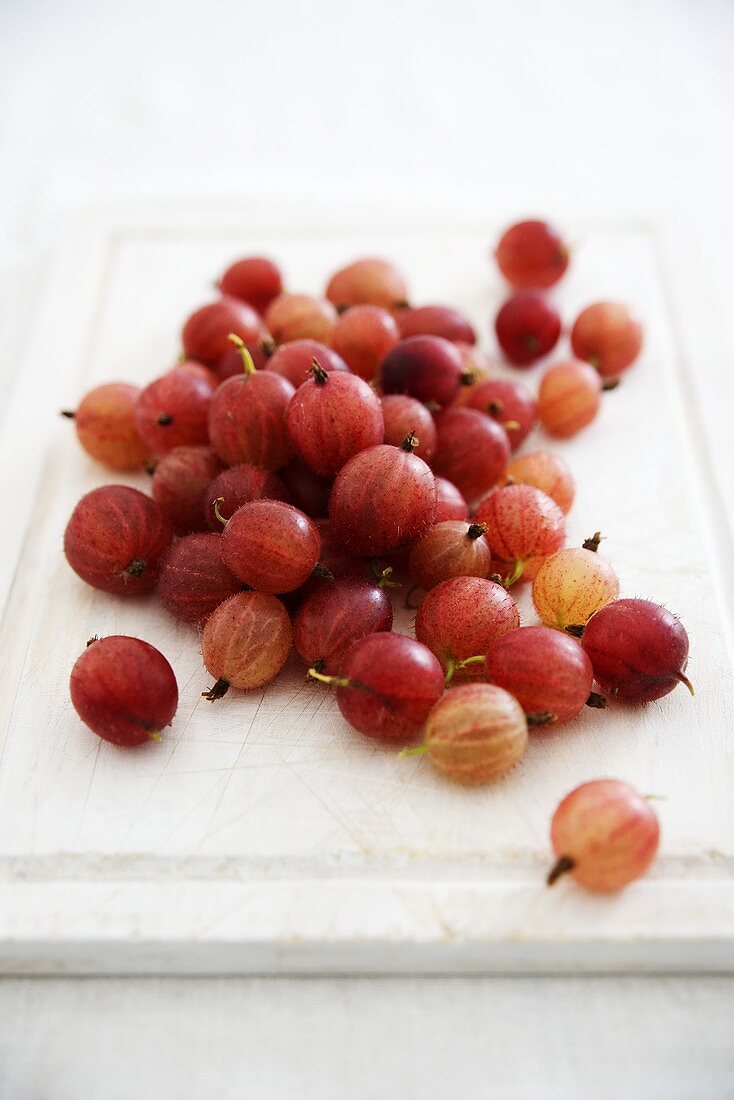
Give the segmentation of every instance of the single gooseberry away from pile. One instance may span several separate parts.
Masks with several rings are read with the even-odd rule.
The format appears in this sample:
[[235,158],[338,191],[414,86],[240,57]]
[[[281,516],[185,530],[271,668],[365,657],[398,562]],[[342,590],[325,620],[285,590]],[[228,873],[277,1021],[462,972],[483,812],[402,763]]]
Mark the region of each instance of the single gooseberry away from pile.
[[289,501],[288,489],[280,476],[272,471],[250,464],[240,464],[221,471],[208,485],[205,494],[205,505],[206,523],[210,530],[221,534],[222,528],[222,520],[229,520],[237,509],[243,505],[255,500],[266,499]]
[[354,262],[336,272],[330,279],[326,289],[326,297],[339,309],[346,307],[364,304],[380,306],[388,310],[404,304],[408,297],[407,285],[402,274],[392,263],[380,259],[366,258]]
[[84,396],[75,411],[64,411],[62,415],[74,420],[77,436],[82,447],[93,458],[112,470],[128,470],[139,468],[150,456],[150,450],[139,436],[135,421],[135,406],[141,391],[136,385],[120,382],[111,382],[95,387]]
[[575,322],[571,334],[571,342],[574,355],[590,363],[605,380],[615,380],[631,366],[639,355],[643,341],[642,325],[627,305],[611,302],[599,302],[588,307],[581,312]]
[[337,475],[332,488],[329,503],[329,516],[333,529],[352,553],[362,556],[378,556],[407,547],[424,533],[434,520],[437,502],[435,480],[428,465],[413,453],[417,441],[409,435],[399,448],[383,444],[364,451],[350,459]]
[[337,352],[321,342],[310,339],[299,339],[280,346],[268,359],[265,365],[265,369],[279,374],[286,378],[296,389],[308,379],[315,359],[326,372],[338,371],[346,373],[349,369],[347,364]]
[[426,406],[416,399],[404,394],[392,394],[382,397],[382,407],[384,423],[384,442],[397,447],[412,432],[419,443],[413,452],[419,457],[430,463],[437,447],[437,432],[434,418]]
[[373,381],[385,356],[400,340],[400,332],[392,314],[379,306],[365,305],[352,306],[340,315],[331,337],[331,346],[344,360],[352,371],[366,381]]
[[452,342],[457,342],[471,346],[476,344],[476,333],[470,321],[459,311],[451,307],[436,305],[429,305],[415,308],[407,307],[397,310],[396,315],[402,339],[418,335],[428,335],[441,337]]
[[543,623],[579,636],[591,616],[619,595],[619,581],[613,567],[595,551],[599,540],[598,535],[586,542],[583,548],[573,547],[562,549],[545,560],[533,581],[532,598],[537,613]]
[[431,762],[450,779],[465,785],[478,785],[496,781],[508,773],[523,757],[528,741],[527,721],[520,705],[509,693],[493,685],[476,683],[463,685],[445,693],[432,709],[426,723],[423,748]]
[[550,352],[555,346],[561,333],[561,319],[557,309],[543,293],[533,290],[523,290],[517,292],[502,305],[495,319],[495,330],[500,347],[511,364],[520,367],[527,367]]
[[554,500],[564,514],[569,512],[575,496],[575,484],[571,469],[567,461],[561,456],[553,452],[543,450],[529,453],[512,460],[507,471],[508,483],[516,483],[530,485],[541,491]]
[[657,816],[650,803],[627,783],[611,779],[600,779],[581,784],[565,797],[555,811],[551,825],[551,841],[557,861],[548,877],[548,884],[552,886],[563,874],[570,873],[579,884],[592,891],[607,893],[616,892],[644,874],[655,858],[659,842],[659,824]]
[[231,347],[229,339],[230,334],[236,334],[246,346],[256,343],[264,334],[262,319],[250,305],[233,297],[222,296],[219,300],[201,307],[190,316],[182,329],[182,340],[184,355],[188,358],[215,368],[219,360],[227,354]]
[[337,674],[347,651],[356,640],[370,633],[391,631],[393,622],[392,606],[385,590],[373,582],[355,577],[343,577],[321,583],[301,604],[293,617],[293,643],[297,654],[307,665],[327,674]]
[[495,251],[496,260],[503,275],[511,285],[517,288],[533,287],[544,289],[553,285],[565,274],[569,261],[569,250],[559,232],[547,222],[536,220],[527,220],[513,225],[503,233]]
[[463,374],[462,357],[452,343],[440,337],[430,336],[414,336],[400,341],[387,355],[383,361],[380,374],[380,383],[385,394],[405,393],[423,402],[442,407],[450,404],[458,392]]
[[601,403],[602,383],[599,374],[590,366],[577,360],[570,360],[555,364],[547,369],[541,379],[538,396],[538,414],[544,430],[552,436],[559,438],[569,438],[593,421],[597,414]]
[[590,619],[583,633],[583,647],[593,666],[595,678],[602,688],[622,699],[638,702],[649,702],[665,696],[681,682],[693,693],[692,685],[684,673],[687,665],[689,642],[687,632],[677,617],[664,607],[643,599],[620,599],[607,604]]
[[446,478],[456,486],[470,506],[479,502],[498,484],[505,478],[510,455],[510,445],[507,433],[496,421],[473,409],[465,408],[448,408],[436,416],[437,438],[436,453],[432,462],[432,467],[436,475]]
[[486,525],[486,536],[492,551],[493,558],[508,571],[505,583],[509,586],[520,578],[532,580],[545,558],[562,547],[565,535],[564,516],[557,504],[543,492],[529,485],[518,484],[503,487],[490,494],[481,504],[474,517],[475,521]]
[[527,388],[522,383],[509,379],[492,379],[469,386],[467,390],[467,399],[462,402],[463,406],[483,412],[499,423],[506,431],[512,451],[517,450],[535,426],[538,418],[537,403]]
[[120,746],[131,747],[153,740],[160,740],[160,730],[171,724],[178,705],[178,688],[174,673],[168,661],[155,647],[140,639],[124,636],[109,636],[101,639],[92,639],[74,665],[70,680],[71,700],[78,715],[91,730],[105,740]]
[[278,345],[301,339],[310,339],[329,344],[337,319],[337,312],[329,301],[304,294],[290,294],[284,293],[270,303],[265,314],[265,323],[274,340]]
[[414,583],[427,591],[444,581],[459,576],[488,577],[492,560],[491,551],[484,535],[484,525],[457,520],[447,520],[432,526],[412,547],[409,556],[409,567]]
[[159,561],[171,542],[173,533],[169,522],[158,503],[135,489],[116,485],[107,485],[91,491],[82,497],[74,509],[66,527],[64,538],[64,551],[69,564],[79,577],[95,588],[118,595],[135,595],[150,590],[156,583]]
[[459,490],[452,482],[445,478],[437,476],[435,481],[437,496],[437,505],[435,517],[435,523],[450,519],[468,519],[468,506],[465,499]]
[[577,641],[569,636],[544,626],[532,626],[510,631],[493,641],[487,649],[485,670],[487,679],[509,691],[519,702],[526,714],[531,725],[561,724],[571,720],[581,711],[590,696],[594,677],[591,662]]
[[211,482],[222,469],[222,465],[218,457],[209,446],[185,446],[172,449],[156,463],[151,480],[152,495],[169,519],[176,534],[180,535],[206,530],[207,490]]
[[239,299],[249,304],[260,313],[264,313],[271,301],[282,293],[282,277],[278,266],[270,259],[263,257],[246,257],[231,264],[220,278],[219,287],[222,294]]
[[274,595],[256,591],[237,593],[219,605],[207,620],[202,637],[202,657],[207,670],[217,681],[210,690],[201,694],[212,701],[221,698],[231,686],[241,690],[251,690],[262,686],[275,678],[287,660],[292,644],[291,622],[283,605]]
[[286,416],[286,424],[289,440],[296,453],[320,476],[333,477],[351,457],[364,450],[382,443],[384,436],[384,422],[380,400],[373,389],[362,379],[355,374],[335,372],[330,374],[323,370],[318,362],[314,361],[310,378],[301,385],[291,399]]
[[[476,577],[459,577],[442,582],[428,592],[418,609],[415,622],[415,637],[430,649],[440,660],[449,681],[456,675],[470,675],[484,671],[484,662],[471,661],[475,656],[484,655],[493,641],[504,634],[519,627],[520,617],[514,599],[502,586],[492,581]],[[470,661],[462,670],[461,661]]]
[[268,500],[256,500],[241,506],[227,522],[222,535],[222,553],[225,564],[242,582],[259,591],[274,594],[281,594],[295,590],[310,577],[319,560],[320,540],[317,529],[311,519],[295,507],[282,501]]
[[139,436],[154,454],[164,454],[179,446],[207,444],[209,440],[208,431],[208,419],[214,387],[197,364],[184,364],[174,368],[147,386],[140,393],[135,406],[135,422]]
[[338,677],[326,677],[312,669],[311,675],[334,685],[339,708],[344,718],[360,733],[379,740],[402,740],[414,737],[422,728],[431,709],[444,692],[444,673],[438,660],[428,648],[413,639],[395,633],[381,632],[367,635],[353,643],[343,659]]
[[242,589],[242,583],[228,568],[222,559],[222,536],[211,533],[194,533],[175,540],[161,560],[156,593],[161,604],[176,620],[196,624],[202,623],[215,609],[219,604]]

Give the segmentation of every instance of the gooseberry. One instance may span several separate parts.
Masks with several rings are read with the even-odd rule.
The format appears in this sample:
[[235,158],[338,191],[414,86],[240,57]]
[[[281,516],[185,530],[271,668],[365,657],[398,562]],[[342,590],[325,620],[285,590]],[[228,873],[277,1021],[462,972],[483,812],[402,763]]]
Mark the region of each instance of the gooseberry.
[[459,389],[463,372],[461,355],[452,343],[440,337],[430,336],[414,336],[400,341],[387,355],[383,361],[380,374],[380,380],[383,391],[388,394],[406,393],[422,402],[441,407],[450,404]]
[[347,364],[337,352],[321,342],[310,339],[299,339],[282,345],[268,358],[265,369],[276,372],[286,378],[296,389],[309,378],[315,358],[324,371],[329,372],[335,371],[348,372],[349,368]]
[[[421,603],[416,615],[415,624],[416,638],[431,649],[441,662],[450,681],[455,673],[465,675],[483,671],[484,662],[472,662],[472,658],[484,655],[492,642],[502,635],[519,627],[520,617],[514,598],[500,585],[487,579],[466,576],[446,580],[430,590]],[[463,661],[470,662],[462,668]]]
[[470,321],[456,309],[446,306],[428,305],[414,308],[407,306],[397,310],[396,315],[401,337],[406,338],[419,335],[428,335],[441,337],[453,342],[458,342],[471,346],[476,344],[476,333]]
[[574,479],[568,462],[558,454],[544,450],[540,450],[513,459],[507,470],[508,483],[526,484],[535,487],[554,500],[564,514],[569,512],[573,502],[575,493]]
[[334,372],[330,374],[323,370],[318,362],[314,361],[311,377],[301,385],[290,401],[286,416],[286,425],[290,442],[297,454],[320,476],[333,477],[351,457],[368,448],[380,444],[384,437],[384,423],[381,403],[373,389],[357,375]]
[[534,290],[521,290],[512,295],[502,306],[496,316],[495,329],[499,344],[508,360],[515,366],[526,367],[550,352],[557,343],[561,330],[561,319],[556,307],[541,292]]
[[218,300],[208,304],[195,311],[186,322],[182,331],[183,354],[188,358],[212,367],[227,353],[231,345],[229,341],[230,334],[236,334],[245,345],[253,345],[263,336],[263,322],[254,308],[234,297],[223,296]]
[[495,256],[499,267],[506,280],[516,288],[532,287],[547,288],[555,284],[565,273],[569,262],[569,250],[558,231],[546,222],[538,220],[527,220],[513,225],[505,231],[497,245]]
[[583,708],[590,696],[593,682],[593,672],[591,662],[578,642],[571,637],[544,626],[531,626],[509,631],[493,641],[487,649],[485,670],[487,679],[508,691],[517,699],[525,712],[531,725],[562,724],[574,718]]
[[344,360],[352,371],[367,381],[372,381],[386,355],[399,341],[400,333],[393,316],[386,310],[378,306],[364,304],[351,307],[341,314],[332,334],[331,345]]
[[435,481],[437,494],[437,505],[435,517],[435,523],[450,519],[466,519],[468,515],[468,507],[464,498],[456,486],[446,478],[436,477]]
[[322,583],[308,595],[296,612],[293,619],[293,640],[296,653],[308,665],[321,672],[338,673],[344,655],[354,641],[368,634],[392,630],[393,616],[391,603],[384,589],[366,579],[348,576]]
[[414,453],[428,463],[435,453],[437,442],[437,432],[434,419],[427,407],[416,399],[404,394],[393,394],[382,397],[382,407],[384,423],[384,442],[397,447],[412,432],[418,442]]
[[598,302],[584,309],[577,318],[571,331],[571,342],[574,355],[594,366],[604,380],[615,380],[633,364],[640,352],[643,340],[642,324],[626,305],[613,302]]
[[521,578],[532,580],[545,558],[562,547],[565,533],[563,514],[557,504],[543,492],[531,486],[520,484],[505,486],[490,494],[476,510],[475,521],[486,525],[486,536],[495,559],[510,571],[505,582],[508,586]]
[[207,488],[222,468],[220,460],[209,446],[184,446],[175,448],[162,457],[155,466],[152,476],[152,494],[170,521],[175,533],[180,535],[207,529]]
[[275,678],[281,670],[289,655],[292,643],[291,623],[283,604],[273,595],[257,591],[246,591],[232,596],[217,607],[207,620],[202,637],[202,655],[206,669],[217,680],[212,688],[202,695],[212,701],[221,698],[231,686],[241,690],[251,690],[262,686]]
[[209,533],[195,533],[177,539],[168,550],[161,561],[156,593],[164,608],[177,620],[195,624],[203,622],[220,603],[241,590],[243,584],[225,565],[222,556],[222,536]]
[[74,420],[77,436],[81,445],[89,455],[109,468],[117,470],[136,469],[150,457],[149,449],[139,436],[135,421],[134,409],[140,393],[139,387],[124,382],[111,382],[95,387],[84,396],[75,411],[64,411],[62,415]]
[[303,513],[285,502],[272,500],[255,500],[241,506],[227,522],[222,535],[222,554],[224,562],[241,581],[259,591],[274,594],[282,594],[296,589],[308,579],[319,561],[320,539],[314,523]]
[[450,779],[465,785],[478,785],[496,781],[509,772],[521,760],[527,746],[528,734],[526,718],[518,702],[507,692],[493,685],[477,683],[460,686],[448,692],[435,704],[427,718],[424,739],[424,749],[431,762]]
[[485,537],[483,525],[459,520],[446,520],[431,527],[412,547],[409,558],[409,566],[414,582],[427,591],[442,582],[454,577],[465,576],[486,577],[489,572],[492,558],[490,549]]
[[571,548],[562,549],[544,560],[533,581],[532,597],[535,608],[542,622],[546,624],[579,636],[590,617],[619,595],[619,581],[611,565],[597,554],[598,537],[587,541],[592,548]]
[[278,345],[301,339],[310,339],[329,344],[337,319],[337,312],[329,301],[304,294],[290,294],[284,293],[270,303],[265,314],[265,323],[274,340]]
[[207,377],[197,368],[199,364],[183,364],[174,368],[150,384],[141,391],[136,402],[134,414],[137,433],[154,454],[164,454],[176,447],[209,443],[208,419],[214,387]]
[[506,431],[512,451],[517,450],[537,423],[538,415],[536,402],[526,387],[519,382],[502,378],[497,378],[474,384],[468,388],[466,400],[462,402],[463,406],[484,412],[498,422]]
[[223,294],[242,300],[250,305],[260,313],[264,313],[271,301],[282,293],[282,277],[278,266],[270,259],[263,257],[246,257],[231,264],[220,278],[219,287]]
[[498,423],[476,410],[467,408],[450,408],[441,412],[436,418],[437,434],[437,449],[431,465],[437,476],[443,476],[455,484],[470,506],[478,502],[505,477],[510,454],[510,446],[507,434]]
[[222,471],[209,483],[205,491],[205,505],[206,523],[211,530],[221,534],[223,521],[228,521],[239,507],[254,500],[269,499],[289,501],[289,492],[280,476],[272,471],[249,464],[240,464]]
[[570,360],[555,364],[547,369],[541,379],[538,397],[538,413],[542,426],[548,434],[560,438],[569,438],[591,422],[596,416],[600,406],[602,386],[599,374],[591,367],[577,360]]
[[408,295],[407,287],[404,277],[392,263],[379,259],[369,259],[358,260],[339,270],[330,278],[326,291],[326,297],[336,306],[340,308],[364,304],[369,304],[391,309],[406,302]]

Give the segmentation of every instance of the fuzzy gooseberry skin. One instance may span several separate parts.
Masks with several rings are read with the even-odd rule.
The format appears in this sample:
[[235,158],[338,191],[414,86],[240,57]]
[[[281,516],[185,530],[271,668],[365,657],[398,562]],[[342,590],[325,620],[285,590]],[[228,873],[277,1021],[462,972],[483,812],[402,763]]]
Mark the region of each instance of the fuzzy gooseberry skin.
[[334,481],[329,500],[329,517],[333,530],[351,552],[360,556],[373,557],[404,549],[422,535],[434,521],[437,501],[435,481],[431,470],[423,460],[403,449],[382,444],[357,454],[342,467]]
[[458,488],[448,479],[437,476],[435,480],[437,495],[437,506],[435,520],[436,524],[449,519],[460,520],[468,518],[468,505]]
[[440,337],[430,336],[414,336],[400,341],[388,354],[383,361],[380,374],[380,383],[385,394],[405,393],[422,402],[442,407],[449,405],[455,397],[460,386],[463,369],[461,355],[452,343]]
[[487,524],[486,536],[492,551],[493,558],[513,569],[519,569],[523,579],[532,580],[545,559],[562,547],[565,535],[564,516],[557,504],[543,492],[529,485],[518,484],[503,487],[490,494],[481,504],[474,517],[476,522]]
[[392,314],[378,306],[364,304],[350,307],[339,317],[331,338],[331,346],[344,360],[352,371],[366,381],[373,381],[385,356],[400,340],[400,332]]
[[366,736],[385,741],[403,740],[414,737],[422,728],[431,709],[444,692],[444,673],[438,660],[428,648],[408,637],[393,633],[381,632],[367,635],[353,643],[342,662],[338,679],[350,680],[349,686],[337,686],[337,703],[344,718],[357,730]]
[[492,555],[481,526],[469,524],[465,521],[447,520],[432,526],[412,547],[409,556],[409,569],[414,582],[427,591],[444,581],[454,577],[467,576],[486,577],[490,570]]
[[445,477],[456,485],[470,506],[477,504],[499,483],[505,478],[510,455],[510,445],[507,433],[496,421],[473,409],[463,408],[448,408],[436,416],[437,434],[437,447],[432,466],[437,476]]
[[91,642],[77,660],[72,670],[70,681],[71,700],[78,715],[91,730],[103,739],[119,746],[133,747],[155,739],[162,729],[171,724],[178,705],[178,689],[175,675],[168,661],[155,647],[140,639],[124,636],[109,636]]
[[558,859],[571,862],[570,873],[580,885],[595,892],[610,893],[619,891],[644,873],[654,860],[658,848],[660,832],[658,818],[650,803],[628,784],[618,780],[600,779],[581,784],[564,798],[554,813],[551,825],[551,843]]
[[111,469],[118,470],[129,470],[139,468],[150,456],[150,450],[139,436],[135,421],[134,409],[141,391],[139,387],[124,382],[111,382],[95,387],[84,396],[73,416],[77,436],[82,447],[91,457]]
[[515,288],[548,288],[558,282],[567,269],[569,261],[569,251],[559,232],[548,223],[540,220],[527,220],[510,226],[501,237],[495,251],[495,258],[504,277]]
[[193,532],[206,530],[207,488],[223,467],[218,457],[209,446],[183,446],[170,451],[156,464],[151,481],[152,495],[169,519],[176,535],[183,535]]
[[201,624],[223,601],[241,590],[243,584],[226,566],[222,557],[222,537],[211,533],[195,533],[177,539],[165,554],[161,562],[156,592],[160,603],[176,620],[194,624]]
[[202,655],[206,669],[224,688],[232,686],[240,690],[253,690],[273,680],[283,668],[292,647],[292,633],[290,619],[281,601],[271,594],[255,591],[246,591],[232,596],[217,607],[207,620],[202,636]]
[[558,341],[561,330],[561,319],[557,309],[542,293],[536,290],[522,290],[517,292],[502,305],[495,319],[495,330],[498,342],[507,359],[516,367],[528,367],[551,351]]
[[451,779],[464,785],[480,785],[496,781],[511,771],[522,758],[526,749],[528,736],[525,714],[516,699],[506,691],[493,685],[476,683],[459,686],[444,694],[431,711],[426,722],[424,742],[428,757],[435,766]]
[[185,363],[174,368],[144,388],[139,395],[135,408],[135,423],[139,436],[154,454],[164,454],[179,446],[207,444],[209,440],[208,421],[214,386],[198,365]]
[[441,337],[454,343],[459,342],[465,345],[475,346],[477,338],[475,329],[466,317],[454,308],[438,305],[429,305],[420,307],[404,307],[396,312],[401,339],[419,335],[428,335]]
[[265,314],[265,323],[274,340],[278,345],[301,339],[311,339],[328,345],[337,321],[337,312],[329,301],[304,294],[292,294],[284,293],[271,302]]
[[254,308],[234,297],[222,296],[221,298],[200,308],[189,317],[182,330],[183,351],[186,357],[213,368],[232,347],[228,338],[230,334],[235,334],[248,346],[256,342],[262,336],[263,326],[261,318]]
[[286,426],[291,445],[298,455],[320,476],[333,477],[349,459],[361,451],[381,443],[384,436],[384,422],[380,400],[371,387],[357,375],[338,373],[329,374],[315,367],[312,376],[300,386],[292,398],[286,414]]
[[379,306],[389,310],[405,302],[409,296],[406,282],[400,271],[391,262],[373,258],[364,258],[352,263],[334,273],[327,284],[326,297],[336,306],[340,308],[366,304]]
[[260,314],[264,313],[271,301],[282,293],[282,276],[279,268],[273,261],[265,257],[254,256],[240,259],[229,266],[220,279],[219,287],[223,295],[241,300],[253,307]]
[[319,585],[301,604],[293,618],[293,639],[295,651],[305,664],[328,674],[336,674],[348,649],[358,639],[370,633],[391,631],[393,622],[392,606],[384,589],[366,579],[343,577]]
[[536,401],[526,387],[520,383],[509,379],[493,379],[469,386],[464,407],[471,408],[487,414],[501,425],[506,432],[513,452],[517,450],[537,424],[538,416]]
[[610,302],[598,302],[584,309],[577,318],[571,331],[571,342],[574,355],[592,365],[604,380],[618,379],[637,359],[643,345],[643,332],[641,323],[625,304]]
[[410,396],[402,394],[395,394],[382,397],[382,408],[384,423],[384,442],[397,447],[412,431],[419,442],[413,453],[429,463],[435,452],[437,444],[437,431],[434,418],[425,405]]
[[226,465],[250,464],[277,471],[293,456],[285,424],[285,414],[295,389],[287,380],[276,373],[265,370],[251,373],[243,373],[226,381],[216,390],[211,403],[208,426],[211,445]]
[[583,627],[594,614],[619,595],[619,581],[612,566],[595,552],[586,549],[570,547],[561,550],[544,560],[532,584],[532,599],[539,617],[544,624],[563,630],[572,627]]
[[622,699],[642,703],[653,701],[670,693],[681,682],[688,684],[683,674],[688,660],[689,642],[687,632],[679,620],[665,608],[650,601],[639,599],[621,599],[609,603],[595,614],[586,625],[582,641],[584,649],[592,663],[595,677],[600,686]]
[[590,695],[594,676],[591,661],[576,640],[546,626],[521,627],[509,632],[492,642],[486,653],[486,679],[508,690],[518,701],[527,715],[547,714],[553,716],[553,724],[561,724],[571,720],[581,711]]
[[549,451],[541,450],[515,458],[510,464],[507,471],[508,480],[514,483],[524,484],[532,486],[549,496],[558,506],[565,515],[569,512],[575,496],[575,484],[571,469],[567,461],[559,455]]
[[289,495],[286,485],[280,476],[272,471],[249,464],[240,464],[221,471],[207,486],[204,497],[206,525],[212,532],[221,533],[223,528],[222,520],[229,520],[239,507],[254,500],[267,499],[280,500],[289,502]]
[[296,389],[308,379],[315,359],[326,372],[348,372],[349,368],[347,364],[337,352],[325,344],[313,339],[299,339],[282,345],[266,360],[265,369],[279,374],[286,378]]
[[281,501],[257,500],[241,506],[227,523],[222,536],[222,553],[225,564],[242,582],[259,591],[274,594],[281,594],[295,590],[309,578],[319,559],[320,540],[317,528],[307,516],[296,508]]
[[334,479],[319,476],[304,462],[299,458],[294,458],[279,472],[288,491],[288,501],[314,519],[322,519],[328,517],[329,497]]
[[[418,610],[415,622],[416,638],[434,652],[447,671],[462,660],[485,653],[495,639],[520,627],[520,617],[514,599],[501,585],[486,579],[475,577],[459,577],[442,582],[428,592]],[[467,666],[465,674],[484,673],[481,665]]]
[[577,360],[569,360],[550,366],[541,379],[538,396],[538,413],[542,426],[548,434],[557,438],[570,438],[594,420],[601,404],[602,384],[600,376],[592,367]]
[[81,498],[71,515],[64,534],[64,551],[69,564],[79,577],[95,588],[118,595],[135,595],[151,590],[156,582],[160,559],[172,541],[173,534],[169,521],[158,503],[137,490],[125,486],[109,485],[92,490]]

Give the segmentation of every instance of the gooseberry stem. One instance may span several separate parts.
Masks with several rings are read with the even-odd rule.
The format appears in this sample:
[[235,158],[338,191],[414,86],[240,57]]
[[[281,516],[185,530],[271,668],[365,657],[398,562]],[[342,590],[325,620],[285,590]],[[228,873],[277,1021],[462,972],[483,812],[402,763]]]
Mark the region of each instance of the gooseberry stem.
[[420,604],[411,603],[411,597],[415,592],[420,590],[420,585],[416,585],[411,586],[411,587],[406,594],[404,603],[404,607],[409,610],[417,610]]
[[212,504],[215,516],[222,525],[226,527],[229,522],[229,520],[222,515],[220,509],[220,504],[224,503],[224,497],[220,496],[213,501]]
[[328,372],[323,368],[314,356],[312,360],[311,372],[313,376],[314,380],[317,385],[324,385],[328,380]]
[[398,759],[403,759],[414,756],[426,754],[429,750],[428,745],[423,744],[418,746],[403,748],[398,754]]
[[369,568],[379,587],[384,588],[397,588],[402,587],[400,583],[390,578],[393,572],[393,567],[388,565],[384,569],[380,570],[375,559],[371,558],[367,559]]
[[601,533],[597,531],[592,537],[585,540],[582,545],[582,548],[595,553],[598,551],[600,543],[603,537]]
[[575,866],[575,862],[571,857],[565,856],[561,856],[558,860],[550,872],[547,877],[547,885],[552,886],[561,877],[565,874],[573,870]]
[[487,525],[484,523],[471,523],[468,528],[467,535],[470,539],[475,540],[482,536],[487,531]]
[[256,373],[256,368],[251,355],[240,336],[234,333],[230,333],[227,338],[239,351],[243,365],[243,370],[246,375],[250,375]]
[[72,419],[76,418],[76,413],[74,410],[70,410],[66,409],[60,411],[60,415],[65,418]]
[[408,453],[412,453],[417,449],[420,444],[420,440],[416,437],[415,433],[411,431],[403,440],[401,444],[401,449]]
[[695,689],[691,681],[681,672],[676,673],[676,678],[682,683],[686,686],[692,696],[695,697]]
[[206,698],[210,701],[215,701],[222,698],[227,692],[230,686],[229,681],[219,678],[209,691],[202,692],[202,697]]
[[524,562],[519,560],[514,563],[513,569],[509,575],[504,578],[503,585],[505,588],[509,588],[521,578],[524,568]]
[[325,675],[313,667],[308,670],[308,677],[336,687],[347,687],[351,685],[351,680],[344,678]]

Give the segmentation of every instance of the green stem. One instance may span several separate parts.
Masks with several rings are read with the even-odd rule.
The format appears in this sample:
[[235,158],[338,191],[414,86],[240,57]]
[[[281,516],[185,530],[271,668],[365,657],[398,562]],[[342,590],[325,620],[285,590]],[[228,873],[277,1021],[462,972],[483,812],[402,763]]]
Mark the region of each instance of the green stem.
[[220,496],[213,501],[212,504],[215,516],[222,525],[226,527],[229,521],[229,520],[222,515],[220,509],[220,504],[224,503],[224,497]]
[[251,355],[240,336],[234,333],[230,333],[227,338],[239,351],[243,364],[243,370],[246,375],[250,375],[256,373],[256,368]]
[[512,572],[504,579],[503,584],[504,588],[509,588],[521,578],[524,568],[524,562],[519,560],[515,562]]
[[314,668],[308,669],[308,676],[313,679],[337,687],[347,687],[351,685],[351,681],[347,678],[328,676],[318,671]]
[[398,759],[402,759],[414,756],[421,755],[428,753],[429,749],[428,745],[424,744],[413,747],[407,747],[401,750],[398,754]]

